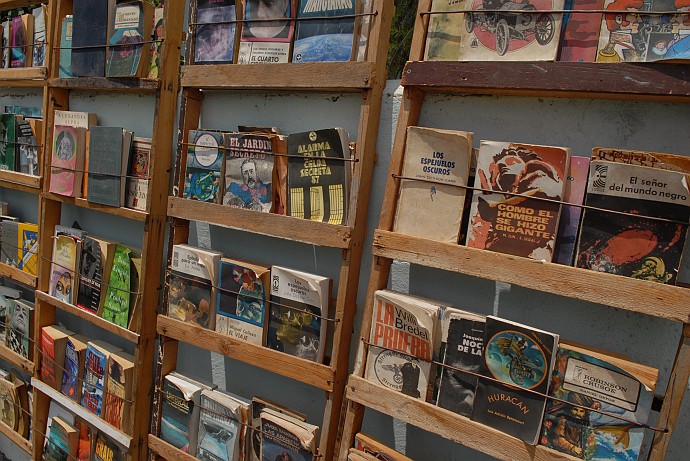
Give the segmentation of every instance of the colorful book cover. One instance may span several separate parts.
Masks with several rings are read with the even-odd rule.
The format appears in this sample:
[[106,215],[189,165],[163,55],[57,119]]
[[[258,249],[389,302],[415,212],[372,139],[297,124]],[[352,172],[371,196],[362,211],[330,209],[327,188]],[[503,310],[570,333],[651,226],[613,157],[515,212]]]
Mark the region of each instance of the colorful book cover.
[[123,450],[119,447],[117,443],[108,438],[104,433],[99,431],[96,440],[94,451],[94,461],[123,461],[124,457]]
[[[570,266],[574,265],[574,260],[579,227],[583,210],[581,206],[563,206],[561,212],[554,255],[553,262]],[[578,205],[583,205],[586,192],[590,160],[588,157],[582,157],[572,156],[570,162],[569,169],[569,173],[566,179],[566,186],[564,194],[564,201]]]
[[150,170],[151,146],[151,138],[146,138],[134,137],[132,145],[132,152],[127,181],[127,186],[126,199],[125,203],[126,207],[142,211],[147,211],[148,194]]
[[33,121],[16,119],[16,130],[18,158],[18,171],[22,173],[31,175],[38,176],[38,144],[32,124],[40,130],[42,127],[42,120],[37,120]]
[[53,144],[51,159],[50,192],[61,195],[79,197],[81,196],[86,130],[81,127],[54,125]]
[[246,459],[244,455],[246,446],[246,425],[251,402],[230,395],[216,390],[203,390],[201,395],[200,407],[197,458],[203,461],[238,461]]
[[33,27],[28,27],[28,16],[31,16],[31,23],[33,23],[33,16],[29,15],[14,16],[11,20],[10,45],[10,67],[13,68],[27,67],[27,62],[31,64],[31,48],[30,44],[33,34]]
[[434,14],[430,15],[426,37],[424,60],[431,61],[457,61],[459,57],[460,45],[462,38],[461,30],[465,30],[465,23],[466,19],[464,14],[444,14],[444,12],[455,11],[463,7],[464,0],[457,1],[453,0],[432,0],[431,6],[431,10]]
[[[293,52],[293,62],[336,62],[349,61],[352,56],[354,37],[356,5],[355,0],[326,1],[304,0],[299,0]],[[338,16],[350,16],[337,19]]]
[[79,435],[76,429],[70,424],[58,416],[54,416],[52,421],[44,450],[43,457],[43,461],[67,461],[76,457],[78,446],[78,439]]
[[134,368],[134,357],[130,354],[122,352],[116,352],[111,354],[108,360],[107,377],[107,393],[104,397],[102,418],[107,422],[118,429],[122,430],[130,421],[133,378]]
[[261,346],[266,344],[267,292],[271,268],[223,258],[220,262],[218,278],[217,312],[215,330],[220,333]]
[[103,285],[106,276],[107,264],[111,257],[117,244],[103,240],[85,236],[82,240],[79,269],[78,291],[76,301],[76,306],[97,315],[101,303],[101,299],[105,289]]
[[98,416],[101,416],[106,381],[107,365],[109,356],[118,350],[110,345],[101,341],[90,341],[87,345],[85,356],[83,386],[82,391],[81,406],[87,409]]
[[73,15],[67,15],[64,19],[62,23],[59,57],[59,78],[69,78],[73,77],[71,69],[72,57],[72,48]]
[[116,247],[110,273],[108,276],[108,285],[106,290],[102,308],[101,317],[123,328],[127,328],[130,314],[130,306],[132,286],[131,281],[132,277],[131,266],[131,249],[119,244]]
[[68,336],[65,347],[64,370],[62,380],[61,393],[73,401],[79,402],[82,394],[82,380],[88,339],[80,335]]
[[28,359],[30,357],[31,337],[31,327],[32,313],[34,310],[33,306],[29,305],[27,301],[17,299],[10,304],[9,321],[9,332],[7,340],[7,345],[9,349]]
[[33,51],[32,56],[32,66],[37,67],[44,66],[45,58],[46,32],[46,7],[42,5],[32,10],[32,14],[34,18]]
[[6,19],[6,20],[2,22],[2,68],[9,68],[9,64],[10,50],[9,46],[10,44],[10,20]]
[[143,6],[141,0],[124,3],[118,3],[115,7],[113,21],[110,26],[109,41],[111,48],[109,48],[108,64],[106,76],[111,77],[125,77],[138,76],[142,67],[142,57],[144,37],[144,16]]
[[68,336],[71,332],[57,326],[46,326],[41,329],[40,344],[41,357],[40,358],[40,377],[43,382],[49,386],[57,390],[61,389],[63,378],[65,355],[65,350]]
[[91,427],[86,421],[79,417],[75,417],[75,427],[79,432],[79,436],[77,456],[77,461],[92,461],[92,456],[94,448],[94,438],[96,435],[96,429]]
[[23,271],[33,275],[37,275],[39,257],[38,256],[38,225],[30,223],[19,223],[18,228],[18,239],[17,243],[18,249],[18,267]]
[[565,187],[565,178],[569,163],[570,152],[569,148],[532,145],[505,142],[481,141],[478,157],[466,246],[547,261],[552,261],[561,204],[538,199],[562,200]]
[[566,0],[565,5],[566,9],[576,11],[566,13],[563,18],[563,28],[558,58],[559,61],[576,62],[595,62],[600,31],[602,14],[583,12],[583,10],[602,10],[604,6],[604,0]]
[[15,171],[16,167],[16,144],[17,140],[16,131],[16,115],[3,113],[5,114],[0,114],[0,169],[4,170]]
[[[294,23],[288,19],[294,18],[294,0],[278,0],[271,2],[265,2],[261,0],[245,0],[244,21],[242,28],[238,59],[238,63],[245,64],[288,63],[290,55],[290,44],[294,31]],[[276,19],[276,21],[266,21],[271,19]],[[255,18],[260,21],[252,22]]]
[[292,461],[313,461],[315,456],[318,427],[289,417],[266,408],[261,414],[261,428],[262,432],[261,455],[261,461],[272,461],[286,459]]
[[[629,213],[625,215],[610,213],[596,209],[585,209],[582,218],[576,261],[578,267],[661,283],[676,284],[688,225],[681,224],[690,222],[690,193],[686,175],[680,172],[605,161],[592,161],[587,191],[586,205],[601,209]],[[664,218],[660,222],[652,218]]]
[[220,191],[224,153],[224,141],[222,133],[194,130],[190,130],[183,197],[204,202],[218,203],[220,199]]
[[54,297],[68,304],[72,304],[75,299],[75,292],[77,275],[76,271],[80,249],[80,240],[68,235],[59,235],[55,237],[53,245],[53,253],[51,267],[51,276],[49,294]]
[[194,36],[194,64],[211,64],[232,63],[234,55],[236,30],[236,11],[235,0],[197,0],[196,21],[197,23]]
[[225,137],[225,164],[223,204],[233,207],[265,212],[271,212],[273,203],[273,182],[274,168],[273,145],[271,137],[266,135],[256,134],[228,133]]
[[275,412],[286,415],[301,422],[306,422],[306,415],[297,412],[287,407],[270,400],[260,397],[254,396],[251,401],[251,437],[249,455],[246,457],[247,461],[261,461],[261,449],[262,441],[261,420],[261,414],[265,409],[269,409]]
[[7,343],[9,324],[10,319],[9,314],[12,309],[11,305],[15,301],[6,297],[2,294],[0,294],[0,345],[6,345]]
[[155,8],[154,12],[153,25],[151,40],[149,56],[149,66],[147,76],[150,79],[155,79],[159,77],[160,61],[160,49],[161,43],[158,41],[163,40],[165,32],[164,19],[164,4],[159,5],[161,6]]

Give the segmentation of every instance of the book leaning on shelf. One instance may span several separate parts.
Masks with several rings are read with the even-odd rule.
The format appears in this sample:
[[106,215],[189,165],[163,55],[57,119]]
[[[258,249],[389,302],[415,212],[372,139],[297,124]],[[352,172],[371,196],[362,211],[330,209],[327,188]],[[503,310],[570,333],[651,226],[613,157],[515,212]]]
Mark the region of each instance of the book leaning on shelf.
[[66,368],[65,365],[66,349],[68,337],[72,332],[54,324],[53,326],[46,326],[41,329],[40,346],[40,379],[47,385],[57,390],[60,390],[63,382],[63,372]]
[[9,68],[31,67],[33,46],[31,45],[33,38],[34,22],[34,18],[32,14],[23,14],[11,18],[10,25],[10,47]]
[[106,387],[107,383],[107,365],[110,356],[120,350],[114,346],[103,341],[97,340],[88,342],[85,355],[84,374],[82,390],[81,405],[88,410],[98,416],[102,415],[104,395],[107,391]]
[[144,2],[138,0],[134,1],[121,1],[114,4],[109,15],[108,42],[111,46],[108,50],[106,77],[142,77],[148,72],[148,62],[143,57],[144,43],[146,35],[144,27],[150,27],[152,19],[152,8],[144,6]]
[[[287,19],[295,17],[295,0],[279,0],[266,5],[259,0],[246,0],[244,4],[244,21],[242,27],[238,58],[238,64],[249,64],[288,63],[290,55],[291,42],[294,32],[294,22]],[[276,21],[266,21],[271,19],[276,19]]]
[[127,187],[125,205],[128,208],[146,212],[148,209],[148,192],[150,180],[150,169],[152,142],[151,138],[134,137],[132,147],[128,172],[128,176],[126,181]]
[[255,395],[251,400],[251,436],[249,442],[249,454],[246,458],[246,461],[262,461],[261,450],[263,434],[261,428],[261,414],[265,409],[269,409],[276,413],[284,414],[295,420],[306,422],[306,416],[276,402]]
[[80,402],[82,393],[83,373],[84,372],[88,338],[81,335],[69,335],[67,339],[65,347],[64,362],[64,367],[60,392],[74,402]]
[[49,291],[50,295],[65,303],[72,304],[76,297],[76,292],[78,272],[78,262],[81,250],[81,239],[70,235],[56,235],[54,241],[51,262],[51,273]]
[[125,207],[126,178],[130,163],[130,155],[132,148],[133,133],[120,127],[112,127],[94,126],[89,129],[89,144],[86,170],[88,171],[87,192],[86,198],[89,202],[118,207]]
[[72,459],[76,459],[78,448],[79,433],[73,425],[56,415],[52,420],[49,433],[43,455],[43,461],[67,461]]
[[2,402],[3,410],[0,414],[0,421],[5,424],[12,430],[16,432],[22,437],[27,438],[29,433],[30,420],[29,415],[29,401],[26,383],[17,375],[0,368],[0,402]]
[[185,179],[182,197],[203,202],[219,203],[221,199],[221,187],[224,157],[224,138],[222,133],[202,130],[190,130],[187,152],[187,159],[184,177]]
[[[355,16],[357,4],[356,0],[347,0],[336,2],[316,2],[309,0],[298,0],[297,21],[292,58],[292,62],[339,62],[348,61],[352,58],[355,35]],[[350,16],[339,18],[339,16]]]
[[222,203],[231,207],[249,209],[264,212],[273,212],[274,196],[276,192],[274,187],[276,171],[274,167],[274,144],[275,136],[255,133],[225,133],[225,158]]
[[251,401],[229,393],[216,390],[203,390],[201,394],[200,405],[197,454],[198,458],[204,461],[233,461],[248,460],[248,447],[247,438],[251,405]]
[[82,197],[82,182],[84,167],[84,161],[86,145],[86,132],[91,126],[96,124],[96,115],[82,112],[60,111],[55,111],[53,131],[53,141],[51,153],[50,192],[71,197]]
[[16,299],[9,303],[7,328],[8,328],[6,344],[9,349],[23,357],[29,359],[32,350],[31,341],[33,330],[33,324],[34,306],[32,302],[21,299]]
[[233,21],[240,18],[236,11],[236,0],[197,0],[196,5],[196,24],[194,28],[193,44],[194,48],[194,64],[212,64],[233,63],[238,29]]
[[134,360],[133,355],[122,352],[115,352],[110,355],[107,362],[106,393],[103,400],[103,407],[102,416],[105,421],[120,430],[125,429],[125,424],[129,424],[131,411],[131,402],[133,386]]
[[134,316],[136,311],[140,308],[141,297],[139,291],[139,282],[142,259],[140,253],[117,243],[107,279],[107,286],[100,309],[99,316],[112,323],[123,328],[129,328],[130,319]]
[[260,414],[262,435],[261,456],[262,461],[280,459],[287,459],[295,461],[313,461],[316,457],[316,451],[318,426],[312,425],[266,407]]

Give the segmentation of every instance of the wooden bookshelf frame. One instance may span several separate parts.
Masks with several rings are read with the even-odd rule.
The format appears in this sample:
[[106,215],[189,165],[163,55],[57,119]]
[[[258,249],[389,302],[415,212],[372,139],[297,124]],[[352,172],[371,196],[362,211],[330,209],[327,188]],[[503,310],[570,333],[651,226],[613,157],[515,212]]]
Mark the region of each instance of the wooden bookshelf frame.
[[[39,250],[40,255],[34,326],[37,338],[42,327],[55,323],[57,311],[61,310],[87,321],[93,326],[116,335],[132,343],[134,350],[134,367],[131,418],[123,423],[123,430],[118,430],[40,381],[37,368],[34,376],[33,435],[33,459],[41,459],[50,401],[54,399],[108,434],[128,449],[126,457],[131,460],[145,459],[147,448],[155,350],[156,322],[160,290],[160,270],[163,256],[170,166],[172,154],[176,104],[179,86],[179,57],[183,32],[184,1],[172,0],[165,1],[164,18],[166,26],[166,36],[159,49],[161,56],[158,79],[128,78],[58,78],[59,48],[62,22],[66,15],[72,14],[72,0],[50,0],[54,7],[51,12],[51,23],[56,25],[49,36],[50,49],[46,54],[49,61],[49,70],[44,99],[44,137],[46,146],[51,146],[55,110],[69,110],[70,94],[74,91],[113,93],[128,92],[154,95],[155,107],[153,122],[148,203],[148,212],[93,204],[84,199],[64,197],[49,193],[50,179],[47,174],[42,182],[39,204],[40,235],[48,237],[40,239]],[[140,277],[138,306],[132,315],[128,329],[120,327],[88,312],[48,295],[54,230],[60,222],[63,204],[68,204],[102,214],[104,219],[115,216],[143,223],[142,246],[142,265]],[[43,171],[50,171],[50,149],[48,148],[42,162]],[[146,46],[141,59],[149,59]],[[146,9],[152,7],[144,3]]]
[[[549,62],[422,62],[429,15],[417,14],[409,61],[403,72],[402,84],[404,88],[382,208],[372,250],[375,257],[372,264],[353,374],[349,377],[337,459],[345,461],[363,421],[365,410],[371,408],[503,461],[532,461],[573,460],[577,458],[540,446],[532,446],[510,436],[418,399],[411,398],[364,379],[366,356],[375,290],[387,288],[392,261],[396,259],[420,265],[498,281],[588,302],[605,303],[610,307],[644,314],[683,323],[683,329],[657,426],[667,428],[669,432],[655,432],[649,461],[664,460],[690,375],[690,293],[687,289],[596,272],[398,234],[392,231],[400,181],[393,177],[401,175],[407,127],[417,125],[426,94],[433,93],[507,95],[525,97],[547,97],[639,100],[690,103],[690,72],[687,67],[665,64],[612,64]],[[432,0],[419,0],[418,14],[430,10]]]
[[[323,460],[333,460],[347,374],[366,219],[374,162],[381,101],[386,80],[386,55],[394,7],[392,0],[375,0],[373,8],[377,15],[371,16],[367,58],[363,62],[270,64],[184,65],[181,71],[182,101],[180,112],[178,151],[174,183],[177,187],[177,195],[168,198],[168,214],[171,218],[169,245],[169,258],[173,244],[188,243],[189,222],[193,220],[295,242],[301,242],[343,250],[342,254],[334,316],[338,321],[333,324],[333,345],[329,365],[322,365],[229,338],[210,331],[188,326],[163,316],[159,317],[160,342],[157,369],[157,389],[162,387],[163,377],[176,368],[178,341],[187,342],[312,386],[325,392],[326,401],[323,419],[320,425],[318,451]],[[355,164],[346,224],[341,226],[181,199],[184,183],[180,166],[186,164],[186,146],[189,130],[197,129],[205,89],[224,90],[250,90],[265,93],[277,90],[281,92],[356,92],[362,95],[356,141],[359,161]],[[159,440],[162,396],[158,390],[154,402],[154,414],[150,438],[154,456],[171,460],[185,460],[189,457]],[[187,56],[191,55],[192,40],[188,39]],[[190,14],[193,23],[195,9],[191,5]]]

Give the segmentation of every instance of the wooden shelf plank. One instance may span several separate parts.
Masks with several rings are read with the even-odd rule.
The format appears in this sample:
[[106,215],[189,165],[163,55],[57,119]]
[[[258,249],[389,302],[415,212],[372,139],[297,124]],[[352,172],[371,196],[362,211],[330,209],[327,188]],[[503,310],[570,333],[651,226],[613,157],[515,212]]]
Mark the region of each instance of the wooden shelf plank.
[[18,433],[12,429],[6,424],[0,420],[0,433],[4,434],[7,438],[11,440],[14,444],[18,445],[21,449],[29,454],[32,454],[32,442],[29,440],[23,437]]
[[16,282],[26,285],[35,289],[37,286],[37,276],[28,273],[18,268],[9,265],[4,263],[0,263],[0,277],[5,277],[10,279]]
[[87,90],[123,91],[145,93],[152,93],[157,91],[160,85],[160,81],[156,79],[124,78],[88,77],[79,77],[77,78],[49,78],[48,83],[49,87],[70,89]]
[[40,192],[42,178],[39,176],[35,176],[13,171],[4,170],[0,170],[0,186],[10,188],[26,191],[36,194]]
[[624,99],[645,99],[671,101],[687,101],[690,97],[690,69],[684,65],[652,63],[595,63],[549,62],[439,62],[408,62],[403,72],[402,86],[418,88],[422,91],[514,95],[549,97]]
[[378,461],[378,459],[372,455],[361,451],[359,451],[354,448],[350,448],[348,453],[348,457],[354,461]]
[[140,339],[140,335],[134,332],[116,325],[85,310],[79,308],[73,305],[60,300],[38,289],[35,293],[36,298],[53,306],[85,320],[102,329],[110,332],[133,343],[138,344]]
[[[14,68],[0,69],[0,82],[8,81],[12,81],[12,86],[21,87],[34,87],[38,88],[44,86],[47,75],[47,67],[25,67],[23,68]],[[7,8],[0,2],[0,9],[4,10]]]
[[351,228],[347,226],[329,224],[269,213],[264,213],[221,205],[174,197],[168,197],[168,216],[193,221],[201,220],[215,225],[300,242],[322,246],[346,249],[351,243]]
[[35,366],[33,362],[19,354],[13,351],[3,344],[0,344],[0,358],[7,361],[20,368],[28,374],[33,375],[34,374]]
[[687,301],[690,291],[686,288],[662,284],[530,259],[457,245],[438,242],[376,229],[372,251],[375,255],[469,275],[486,279],[500,281],[531,289],[595,303],[685,323],[690,323],[690,305]]
[[333,369],[325,365],[299,358],[288,354],[234,339],[226,335],[162,315],[158,315],[157,328],[159,334],[164,336],[222,354],[228,357],[272,372],[327,391],[333,391],[334,373]]
[[457,414],[376,384],[354,375],[350,375],[346,390],[346,398],[372,409],[391,416],[455,442],[503,461],[574,461],[579,459],[541,446],[533,446],[497,430],[470,420]]
[[182,66],[181,73],[181,86],[190,87],[202,89],[250,89],[265,90],[270,89],[316,91],[359,91],[370,88],[374,79],[374,64],[369,61],[359,62],[286,63],[282,64],[254,64],[250,65],[236,64],[208,65],[192,65]]
[[126,208],[109,206],[90,202],[86,199],[82,198],[78,198],[68,197],[52,193],[44,193],[44,197],[48,199],[65,203],[69,203],[75,206],[88,209],[94,210],[112,215],[143,222],[147,220],[148,216],[147,212]]
[[155,452],[158,456],[167,460],[182,461],[198,461],[198,458],[186,453],[161,439],[149,433],[148,438],[148,445],[151,450]]
[[70,399],[66,396],[41,381],[41,380],[33,376],[31,383],[33,387],[61,405],[71,412],[85,420],[123,446],[128,449],[131,445],[132,441],[132,437],[119,430],[77,403]]

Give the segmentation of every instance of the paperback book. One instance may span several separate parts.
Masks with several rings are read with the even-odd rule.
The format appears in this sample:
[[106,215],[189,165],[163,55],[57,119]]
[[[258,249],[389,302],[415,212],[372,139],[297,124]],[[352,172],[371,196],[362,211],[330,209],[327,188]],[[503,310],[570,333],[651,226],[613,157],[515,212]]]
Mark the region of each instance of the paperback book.
[[96,440],[94,451],[94,461],[123,461],[125,456],[123,451],[118,444],[109,438],[106,434],[99,430]]
[[196,21],[194,40],[194,64],[213,64],[232,63],[234,55],[236,31],[236,9],[235,0],[197,0]]
[[33,275],[37,275],[38,267],[38,225],[31,223],[19,223],[18,228],[18,239],[17,243],[18,249],[18,268],[25,272]]
[[294,23],[288,19],[294,18],[294,0],[278,0],[271,3],[265,3],[260,0],[245,0],[244,21],[242,25],[241,39],[239,48],[238,63],[245,64],[287,63],[290,56],[290,46],[294,32]]
[[117,3],[114,8],[113,18],[110,22],[108,35],[110,44],[106,77],[128,77],[141,76],[145,69],[146,61],[142,59],[144,36],[145,15],[142,1],[130,1],[122,3]]
[[73,15],[68,15],[62,20],[59,59],[59,78],[69,78],[73,77],[71,68],[72,60],[72,53],[73,23]]
[[8,306],[10,307],[8,315],[9,321],[9,330],[7,340],[7,347],[14,352],[27,359],[30,359],[32,326],[31,322],[34,310],[33,304],[28,301],[17,299]]
[[377,459],[385,461],[413,461],[409,458],[367,435],[360,432],[355,437],[354,448],[359,451],[373,456]]
[[17,140],[16,129],[16,116],[12,114],[4,113],[0,115],[0,170],[5,170],[14,171],[16,168],[16,144]]
[[465,8],[468,2],[463,0],[432,0],[431,5],[431,12],[435,13],[428,16],[428,26],[426,38],[424,60],[427,61],[459,61],[460,45],[464,37],[461,31],[465,30],[465,22],[474,17],[470,14],[445,13]]
[[280,458],[296,461],[313,461],[316,450],[316,439],[318,427],[265,408],[260,415],[262,432],[261,457],[262,461],[273,461]]
[[133,137],[131,160],[128,171],[126,199],[126,207],[141,211],[148,211],[148,193],[150,177],[150,167],[152,143],[150,138]]
[[15,386],[12,381],[12,377],[9,374],[4,377],[0,376],[0,401],[2,401],[3,406],[3,410],[0,414],[0,422],[4,423],[10,430],[15,431],[18,429],[19,423],[22,417],[21,412],[21,408],[19,405],[19,397]]
[[77,272],[76,271],[81,249],[81,240],[77,238],[67,235],[56,235],[53,244],[53,253],[51,267],[50,289],[49,294],[54,297],[68,304],[72,304],[76,298],[74,295],[76,287]]
[[32,62],[32,51],[33,47],[31,43],[33,36],[34,17],[30,14],[24,14],[13,17],[10,22],[11,27],[10,34],[10,68],[30,67]]
[[61,389],[63,378],[63,370],[65,370],[65,354],[68,337],[71,332],[56,325],[54,326],[46,326],[41,329],[40,346],[40,379],[47,385],[57,390]]
[[81,197],[86,143],[86,131],[91,126],[96,124],[96,115],[90,113],[66,111],[55,111],[54,121],[53,140],[51,159],[50,192],[73,197]]
[[577,62],[595,62],[597,55],[597,49],[601,24],[602,14],[590,13],[586,10],[602,10],[604,6],[604,0],[565,0],[565,9],[574,10],[563,16],[563,29],[558,57],[558,61]]
[[164,4],[162,4],[154,9],[153,27],[152,31],[150,48],[149,57],[149,64],[147,78],[152,79],[158,78],[160,66],[160,52],[161,42],[164,38],[164,33],[165,29],[164,24]]
[[88,341],[85,357],[84,373],[81,404],[85,408],[100,417],[102,412],[104,394],[106,390],[106,386],[107,366],[109,357],[120,350],[103,341]]
[[328,1],[299,0],[293,52],[293,62],[336,62],[348,61],[352,58],[355,24],[356,0]]
[[[554,254],[553,262],[570,266],[574,265],[574,260],[576,249],[577,238],[583,210],[582,206],[563,206],[561,212]],[[569,173],[566,179],[566,185],[564,193],[564,201],[576,205],[583,205],[587,187],[587,182],[590,162],[590,158],[573,156],[570,161],[569,169]]]
[[110,10],[114,2],[108,1],[73,0],[73,28],[71,58],[71,75],[77,77],[105,77],[106,57],[106,49],[103,45],[107,43]]
[[103,283],[107,281],[107,275],[109,274],[115,252],[116,244],[101,239],[85,236],[82,240],[79,267],[79,272],[78,291],[76,301],[76,306],[93,314],[97,314],[100,306],[102,297],[106,290]]
[[82,394],[82,383],[88,338],[81,335],[69,335],[67,339],[65,347],[64,362],[64,370],[61,387],[61,393],[67,396],[71,401],[79,402]]
[[54,416],[52,420],[49,433],[44,450],[43,457],[43,461],[66,461],[76,458],[78,446],[78,441],[79,435],[76,429],[70,424],[58,416]]
[[138,300],[137,290],[138,286],[132,283],[133,278],[132,257],[132,251],[124,245],[117,244],[113,255],[112,264],[109,265],[109,272],[107,278],[107,286],[101,308],[100,313],[101,317],[123,328],[128,328],[131,311],[134,306],[134,302]]
[[189,135],[189,142],[185,175],[183,198],[207,202],[218,203],[220,199],[220,191],[224,153],[224,141],[222,133],[196,130],[190,130]]
[[110,424],[118,429],[122,430],[130,420],[131,408],[133,378],[134,372],[134,356],[123,352],[115,352],[109,356],[107,364],[107,382],[106,386],[107,390],[103,402],[103,419]]
[[232,395],[215,390],[202,390],[200,405],[198,442],[197,453],[197,458],[204,461],[236,461],[245,460],[247,426],[251,402]]
[[306,416],[276,402],[256,396],[251,399],[251,430],[252,434],[250,443],[251,447],[250,452],[251,456],[247,457],[247,461],[262,461],[261,452],[262,439],[261,422],[261,414],[265,409],[269,409],[275,412],[286,415],[293,419],[306,423]]
[[40,5],[32,10],[32,14],[34,18],[34,32],[33,36],[32,65],[34,67],[40,67],[44,66],[45,58],[46,32],[46,5]]
[[42,126],[42,121],[39,119],[17,119],[16,128],[18,154],[17,158],[18,164],[18,171],[24,174],[28,174],[34,176],[38,176],[38,143],[35,134],[36,132],[40,133]]
[[225,163],[223,204],[237,208],[241,208],[264,212],[271,212],[274,199],[273,194],[274,159],[273,154],[273,142],[271,136],[259,134],[225,133],[226,158]]
[[125,196],[126,177],[129,166],[129,157],[131,149],[132,133],[120,127],[112,127],[94,126],[89,129],[89,140],[87,198],[89,202],[118,207],[124,206]]

